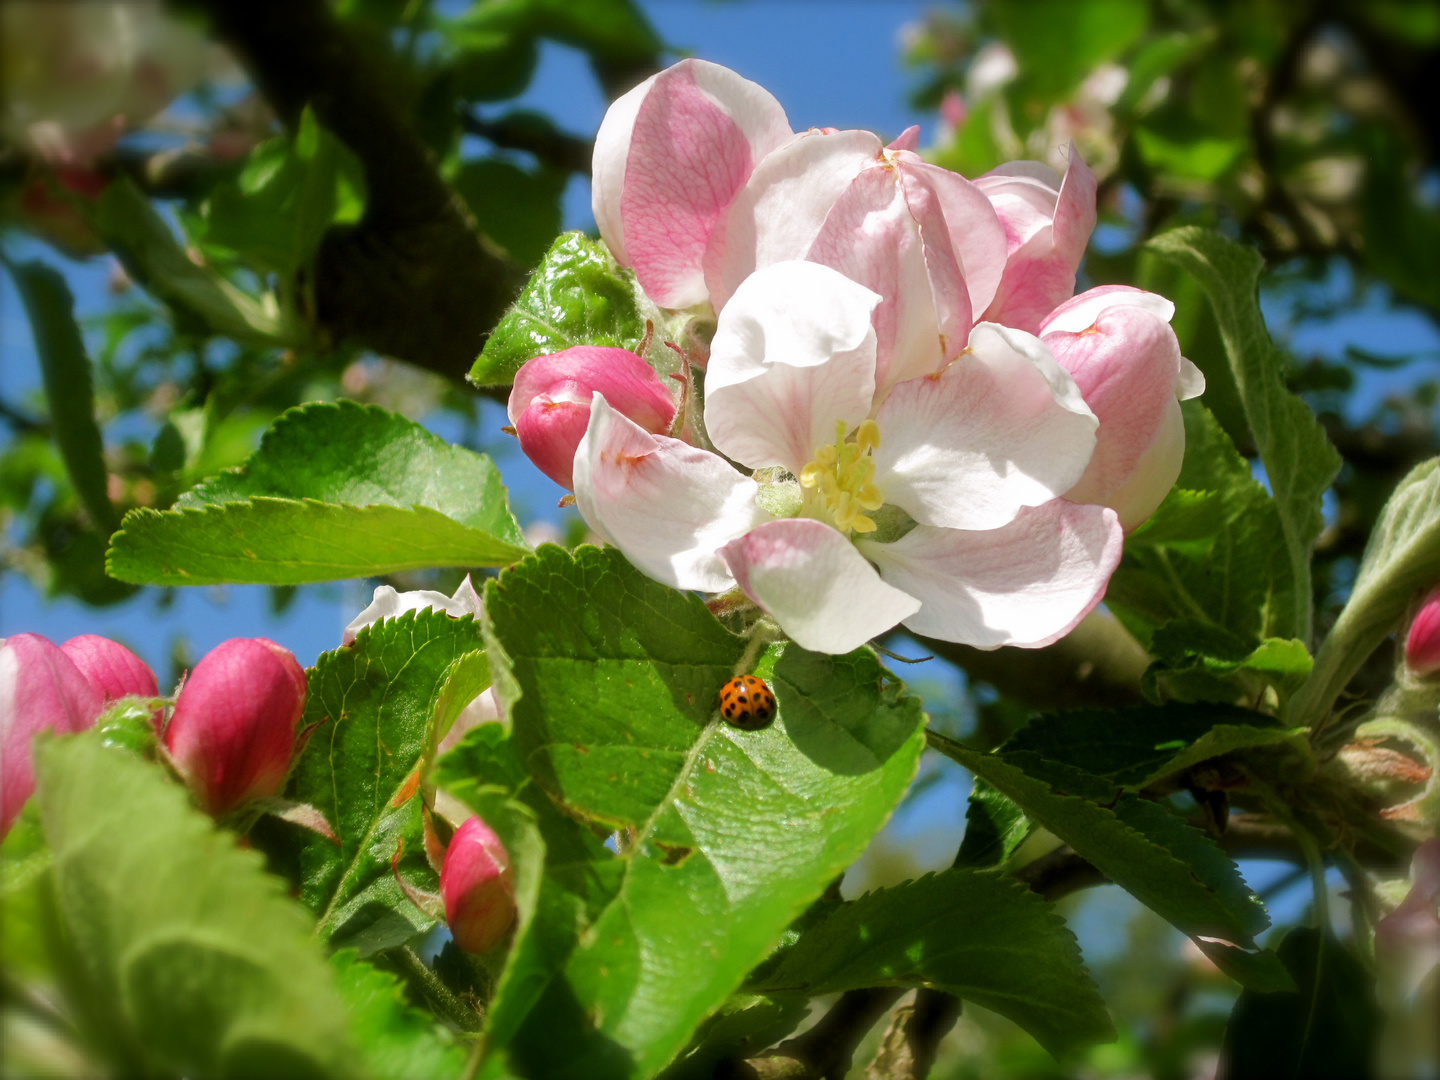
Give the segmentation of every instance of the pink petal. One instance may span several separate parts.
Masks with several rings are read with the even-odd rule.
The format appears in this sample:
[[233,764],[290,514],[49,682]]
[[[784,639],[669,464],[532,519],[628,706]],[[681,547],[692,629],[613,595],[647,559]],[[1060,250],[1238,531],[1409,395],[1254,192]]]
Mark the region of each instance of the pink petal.
[[810,262],[783,262],[756,271],[741,286],[720,316],[705,377],[706,427],[712,442],[727,456],[753,469],[779,464],[797,475],[817,446],[834,442],[837,419],[852,428],[868,415],[875,387],[875,335],[869,317],[880,297],[829,268]]
[[1066,496],[1073,501],[1100,503],[1116,509],[1125,528],[1132,529],[1150,516],[1178,477],[1184,450],[1184,427],[1176,397],[1182,360],[1177,339],[1167,323],[1144,307],[1115,306],[1104,309],[1089,328],[1081,332],[1053,331],[1043,338],[1063,368],[1070,372],[1100,423],[1095,451],[1083,476]]
[[104,706],[101,693],[62,650],[40,634],[22,633],[0,640],[0,838],[6,834],[35,787],[30,743],[36,734],[49,729],[64,733],[84,731],[92,725]]
[[901,150],[913,152],[918,150],[918,141],[920,129],[919,125],[913,125],[905,130],[886,147],[891,150]]
[[1163,296],[1126,285],[1106,285],[1093,288],[1064,302],[1052,311],[1042,322],[1038,335],[1043,336],[1053,331],[1081,332],[1092,327],[1105,311],[1119,307],[1134,307],[1147,311],[1168,324],[1172,320],[1175,310],[1174,304]]
[[[1095,204],[1096,180],[1072,144],[1069,168],[1049,204],[1053,171],[1037,163],[1012,163],[976,180],[976,185],[990,197],[1005,228],[1010,251],[1004,276],[983,318],[1031,332],[1037,331],[1045,316],[1073,294],[1075,275],[1096,220]],[[1046,222],[1046,204],[1053,207]]]
[[935,193],[949,230],[951,243],[969,296],[971,312],[984,312],[992,300],[1003,276],[1008,252],[1005,231],[991,202],[977,186],[958,174],[918,160],[912,161],[907,157],[901,166],[907,177],[923,178]]
[[[718,65],[688,58],[656,76],[634,113],[619,200],[622,228],[616,240],[646,293],[661,307],[680,308],[703,302],[707,298],[702,262],[711,230],[760,160],[792,136],[780,103],[759,86]],[[607,189],[593,198],[606,217],[606,229],[613,232],[613,159],[619,138],[607,132],[601,181]],[[628,117],[629,102],[616,119],[617,128]]]
[[882,150],[879,139],[870,132],[853,130],[827,134],[813,130],[796,136],[760,162],[711,236],[704,263],[706,281],[714,309],[720,312],[743,280],[756,270],[777,262],[805,258],[833,205],[860,172],[880,162]]
[[[806,258],[833,268],[883,297],[872,316],[877,336],[876,395],[880,400],[894,383],[939,370],[950,342],[943,341],[927,252],[895,169],[873,167],[860,173],[835,203]],[[952,253],[933,252],[933,262],[944,263],[946,253],[950,262],[941,272],[942,279],[954,285],[959,277]]]
[[1022,511],[1013,523],[991,531],[963,531],[919,525],[893,544],[858,541],[858,548],[878,566],[883,580],[925,601],[919,612],[905,620],[906,627],[920,634],[986,649],[1007,645],[1030,648],[1048,645],[1068,633],[1098,604],[1121,555],[1123,540],[1120,525],[1112,510],[1059,500]]
[[786,631],[795,642],[812,651],[834,654],[849,653],[919,610],[920,601],[882,581],[873,568],[840,532],[813,519],[795,518],[763,524],[720,549],[739,586]]
[[122,645],[109,639],[95,635],[81,635],[67,641],[60,647],[107,703],[127,696],[158,697],[159,693],[156,676],[144,661]]
[[717,549],[770,517],[756,504],[757,484],[716,455],[669,437],[652,435],[609,406],[599,393],[592,403],[590,424],[575,457],[575,492],[582,517],[601,537],[621,550],[628,560],[647,575],[674,588],[719,593],[735,583]]
[[597,132],[592,157],[592,209],[599,233],[617,262],[628,267],[630,262],[625,246],[621,207],[627,163],[635,124],[640,108],[660,74],[655,74],[611,103]]
[[1002,327],[981,323],[971,337],[969,350],[940,374],[906,381],[895,387],[876,415],[883,441],[875,452],[876,482],[887,502],[897,505],[921,523],[953,529],[995,529],[1013,520],[1022,508],[1048,502],[1069,489],[1081,476],[1095,444],[1096,422],[1073,383],[1037,338]]

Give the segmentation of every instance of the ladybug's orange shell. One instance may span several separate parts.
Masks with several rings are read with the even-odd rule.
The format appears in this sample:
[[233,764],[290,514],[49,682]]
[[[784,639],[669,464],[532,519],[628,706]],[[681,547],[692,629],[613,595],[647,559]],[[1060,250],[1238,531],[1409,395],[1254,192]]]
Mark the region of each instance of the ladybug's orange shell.
[[776,714],[776,700],[773,693],[763,680],[751,675],[735,676],[721,687],[718,696],[718,704],[722,718],[730,725],[745,730],[759,730],[772,722]]

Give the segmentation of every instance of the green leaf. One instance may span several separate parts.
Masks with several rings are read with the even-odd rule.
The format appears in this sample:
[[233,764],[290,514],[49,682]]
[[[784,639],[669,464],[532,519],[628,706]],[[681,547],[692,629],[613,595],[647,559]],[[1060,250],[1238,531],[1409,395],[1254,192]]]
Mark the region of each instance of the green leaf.
[[308,405],[285,412],[265,435],[258,450],[243,467],[217,476],[188,491],[170,511],[133,510],[113,539],[108,565],[114,577],[139,583],[200,584],[231,582],[294,584],[441,566],[494,566],[510,564],[528,549],[509,507],[499,472],[489,458],[449,444],[413,422],[379,408],[344,402]]
[[97,200],[94,225],[117,254],[129,274],[162,301],[213,334],[263,346],[290,345],[293,335],[284,325],[278,312],[265,306],[207,268],[192,263],[163,218],[129,178],[124,176],[108,184]]
[[1002,865],[1011,858],[1033,831],[1033,823],[1015,801],[997,790],[983,779],[975,778],[968,801],[965,828],[955,862],[956,867],[977,869]]
[[567,185],[568,173],[544,167],[532,173],[502,160],[485,159],[463,163],[451,182],[456,191],[463,197],[484,234],[503,248],[521,267],[532,267],[539,263],[560,231],[562,220],[561,198]]
[[351,1034],[369,1075],[395,1080],[437,1080],[460,1076],[465,1064],[465,1052],[448,1030],[438,1025],[432,1016],[406,1003],[402,986],[396,978],[359,959],[354,950],[342,950],[331,957],[330,964],[335,973],[337,990],[349,1016]]
[[1227,943],[1205,938],[1194,938],[1194,943],[1220,970],[1247,989],[1263,993],[1289,992],[1296,990],[1295,982],[1285,966],[1274,952],[1268,949],[1251,951],[1241,949]]
[[805,1019],[810,1007],[805,996],[773,996],[740,994],[734,996],[701,1027],[690,1047],[662,1074],[663,1080],[714,1080],[721,1062],[748,1058],[788,1035]]
[[1114,1039],[1115,1033],[1098,990],[1084,969],[1077,940],[1050,906],[1023,884],[1000,875],[955,869],[870,893],[856,901],[839,905],[803,933],[778,966],[749,989],[765,993],[793,993],[811,996],[873,986],[932,986],[999,1013],[1022,1027],[1056,1057],[1079,1046]]
[[1356,671],[1386,636],[1396,630],[1409,605],[1440,578],[1440,458],[1434,458],[1417,466],[1401,481],[1382,511],[1369,540],[1348,601],[1317,654],[1313,673],[1290,702],[1287,715],[1298,723],[1314,724],[1323,719]]
[[1342,464],[1308,406],[1285,387],[1285,358],[1270,339],[1258,304],[1258,279],[1264,263],[1257,252],[1209,230],[1185,226],[1152,239],[1147,246],[1200,281],[1211,301],[1249,425],[1270,482],[1290,564],[1290,612],[1277,623],[1272,636],[1311,641],[1310,558],[1322,526],[1320,499]]
[[0,846],[0,956],[4,957],[6,971],[15,976],[43,973],[51,964],[44,934],[45,911],[50,901],[46,876],[52,860],[39,819],[38,808],[34,800],[30,800],[22,808]]
[[1293,609],[1292,580],[1277,509],[1210,411],[1196,400],[1182,403],[1186,429],[1186,454],[1178,483],[1151,518],[1127,538],[1124,557],[1107,590],[1106,602],[1147,647],[1160,626],[1178,620],[1203,624],[1239,639],[1245,648],[1255,648],[1263,637],[1274,637]]
[[721,1005],[803,909],[858,855],[900,799],[923,749],[920,707],[866,650],[841,657],[815,656],[793,646],[772,649],[755,669],[776,690],[780,715],[768,729],[746,733],[718,721],[715,695],[741,658],[745,643],[725,630],[698,599],[647,580],[616,552],[583,547],[573,556],[548,545],[486,586],[485,632],[491,662],[510,668],[510,680],[496,677],[497,696],[513,722],[513,747],[543,789],[571,816],[619,829],[624,839],[620,879],[526,1020],[510,1050],[525,1071],[548,1076],[652,1076],[683,1047],[700,1021]]
[[932,731],[929,743],[1015,801],[1030,816],[1115,882],[1188,935],[1218,938],[1249,948],[1254,934],[1269,924],[1263,906],[1253,897],[1233,864],[1207,836],[1185,824],[1162,806],[1127,793],[1096,775],[1025,752],[996,756],[971,750]]
[[305,911],[282,894],[282,882],[265,874],[258,854],[237,849],[233,836],[217,830],[161,768],[105,746],[96,734],[38,740],[35,749],[39,804],[54,863],[59,908],[84,968],[84,977],[105,1005],[113,1039],[132,1054],[127,1071],[197,1076],[348,1076],[356,1073],[345,1017]]
[[296,136],[273,139],[253,149],[238,179],[218,185],[205,206],[206,242],[234,250],[258,269],[290,276],[311,262],[331,225],[357,222],[364,210],[365,186],[361,163],[340,140],[320,126],[311,108],[305,107]]
[[1259,700],[1266,686],[1272,686],[1285,697],[1294,692],[1310,673],[1312,660],[1302,641],[1268,638],[1253,650],[1245,640],[1210,623],[1178,618],[1157,629],[1149,645],[1155,661],[1143,677],[1143,690],[1153,702],[1168,698],[1192,701],[1232,701],[1241,696]]
[[618,266],[603,245],[575,231],[558,236],[516,301],[492,332],[468,377],[476,386],[509,385],[520,366],[531,358],[582,345],[637,348],[646,330],[630,276]]
[[1236,1002],[1225,1035],[1221,1069],[1230,1080],[1344,1080],[1373,1075],[1374,1052],[1381,1019],[1374,997],[1373,976],[1334,936],[1312,928],[1290,930],[1276,952],[1299,991],[1266,993],[1246,989]]
[[37,261],[15,264],[7,262],[31,326],[54,434],[71,483],[96,529],[107,535],[119,524],[107,493],[107,476],[101,432],[95,416],[90,362],[73,315],[73,298],[61,274]]
[[309,673],[304,725],[313,727],[287,787],[287,797],[318,808],[335,831],[340,846],[308,830],[301,837],[302,900],[320,917],[319,936],[336,946],[351,945],[364,955],[408,940],[432,924],[405,896],[392,875],[391,860],[403,843],[399,873],[433,892],[437,883],[424,855],[418,767],[426,750],[437,705],[453,665],[480,646],[480,629],[472,618],[454,619],[439,611],[409,612],[362,629],[351,645],[323,654]]

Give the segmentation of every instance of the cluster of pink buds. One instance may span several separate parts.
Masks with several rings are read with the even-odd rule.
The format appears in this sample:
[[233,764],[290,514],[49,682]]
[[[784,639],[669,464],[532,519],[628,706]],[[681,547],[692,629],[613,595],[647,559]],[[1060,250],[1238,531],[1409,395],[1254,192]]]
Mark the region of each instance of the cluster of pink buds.
[[[277,795],[286,781],[296,746],[296,725],[304,709],[306,674],[290,652],[266,639],[231,639],[208,653],[184,681],[168,724],[159,708],[153,715],[166,752],[203,807],[219,817],[252,800]],[[75,733],[89,729],[110,704],[127,697],[153,699],[159,696],[155,674],[140,658],[117,642],[87,634],[57,646],[41,635],[25,633],[0,640],[0,838],[6,834],[35,787],[31,743],[39,732]]]
[[71,734],[90,728],[107,705],[126,696],[155,697],[158,692],[155,676],[147,665],[122,645],[95,635],[83,635],[58,646],[40,634],[22,633],[0,640],[0,838],[7,833],[35,786],[31,748],[32,737],[45,730]]

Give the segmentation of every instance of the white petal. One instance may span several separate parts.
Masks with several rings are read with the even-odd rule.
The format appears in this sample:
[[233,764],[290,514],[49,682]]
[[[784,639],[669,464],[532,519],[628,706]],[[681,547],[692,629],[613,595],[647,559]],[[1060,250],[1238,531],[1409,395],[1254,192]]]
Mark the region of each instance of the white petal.
[[669,437],[652,435],[613,408],[597,393],[593,399],[587,432],[576,451],[574,468],[576,503],[584,520],[603,538],[618,548],[635,566],[654,579],[678,589],[720,592],[733,586],[733,578],[716,549],[771,517],[756,502],[757,485],[716,455]]
[[1206,380],[1204,374],[1193,362],[1182,356],[1180,363],[1180,371],[1177,386],[1177,396],[1179,400],[1186,400],[1202,395],[1206,388]]
[[371,604],[363,610],[345,627],[342,637],[342,644],[350,644],[360,630],[383,619],[395,617],[405,612],[419,610],[439,610],[457,618],[467,615],[478,615],[480,606],[472,586],[467,596],[465,591],[470,582],[468,576],[453,598],[438,592],[427,590],[410,590],[402,593],[387,585],[378,586],[374,591]]
[[918,526],[893,544],[858,541],[858,548],[877,565],[883,580],[925,600],[919,612],[904,621],[916,633],[990,650],[1003,645],[1042,647],[1065,635],[1098,604],[1122,553],[1122,532],[1115,513],[1108,508],[1057,501],[1025,511],[1012,523],[997,530],[967,531]]
[[801,133],[760,161],[713,233],[705,257],[706,282],[715,311],[721,311],[742,283],[754,270],[779,262],[804,258],[830,210],[857,174],[880,159],[882,149],[879,139],[867,131],[844,131],[828,134],[814,131]]
[[1175,310],[1174,303],[1161,295],[1126,286],[1113,285],[1094,288],[1061,304],[1045,318],[1038,332],[1039,336],[1056,331],[1079,333],[1093,326],[1104,312],[1115,307],[1136,307],[1149,312],[1167,323],[1172,321]]
[[626,166],[632,134],[639,109],[659,74],[649,78],[613,102],[605,114],[596,136],[592,158],[592,209],[599,233],[620,265],[629,265],[625,250],[621,213],[621,202]]
[[834,654],[848,653],[921,609],[919,600],[885,583],[849,540],[833,528],[813,519],[795,518],[765,524],[726,545],[721,551],[741,588],[801,646],[812,651]]
[[741,286],[719,318],[705,377],[705,427],[715,446],[731,458],[755,469],[779,464],[797,474],[818,445],[834,442],[836,420],[855,426],[868,415],[875,388],[876,337],[869,318],[880,297],[828,267],[808,262],[783,262],[754,272]]
[[991,324],[979,324],[971,336],[970,349],[938,375],[911,380],[896,387],[876,414],[883,442],[875,453],[876,482],[886,501],[899,506],[922,524],[955,529],[994,529],[1014,519],[1023,507],[1040,505],[1068,491],[1082,476],[1095,444],[1098,424],[1068,373],[1061,369],[1042,342],[1030,335]]

